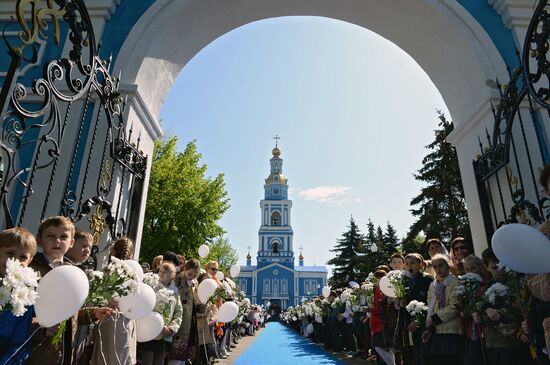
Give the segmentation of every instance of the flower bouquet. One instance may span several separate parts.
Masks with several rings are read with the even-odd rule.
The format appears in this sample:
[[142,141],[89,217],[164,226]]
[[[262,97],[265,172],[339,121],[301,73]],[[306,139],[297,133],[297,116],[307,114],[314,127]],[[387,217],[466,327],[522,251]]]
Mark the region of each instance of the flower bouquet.
[[392,270],[387,275],[389,281],[394,288],[395,292],[395,298],[400,299],[404,299],[407,294],[409,287],[410,278],[407,275],[405,271],[397,270]]
[[423,328],[426,320],[428,309],[427,305],[424,303],[416,300],[412,300],[406,307],[406,309],[409,314],[414,322],[416,322],[418,328]]
[[111,257],[111,261],[103,271],[94,271],[90,274],[91,278],[90,289],[88,297],[85,304],[88,305],[107,306],[111,300],[118,301],[121,297],[138,293],[138,277],[132,268],[125,262],[115,257]]
[[144,274],[143,278],[143,282],[155,290],[156,290],[160,283],[160,279],[158,275],[159,274],[151,273],[152,272]]
[[230,294],[222,287],[217,287],[213,295],[209,297],[208,302],[213,304],[220,305],[224,302],[230,299]]
[[484,300],[488,303],[495,307],[503,307],[506,303],[509,296],[509,287],[501,283],[497,282],[489,287],[485,292],[483,296]]
[[6,263],[6,273],[5,277],[1,279],[0,294],[0,310],[5,311],[10,309],[14,316],[23,316],[27,311],[27,306],[34,305],[38,297],[36,290],[38,286],[39,274],[32,269],[27,267],[23,267],[19,261],[14,259],[8,259]]
[[157,290],[155,294],[156,294],[156,303],[154,309],[157,312],[162,315],[165,324],[169,323],[170,319],[171,303],[175,301],[174,294],[173,290],[168,289],[163,287]]
[[365,301],[364,305],[370,308],[373,305],[374,301],[374,283],[367,281],[361,285],[360,292],[360,296],[362,296],[363,297]]

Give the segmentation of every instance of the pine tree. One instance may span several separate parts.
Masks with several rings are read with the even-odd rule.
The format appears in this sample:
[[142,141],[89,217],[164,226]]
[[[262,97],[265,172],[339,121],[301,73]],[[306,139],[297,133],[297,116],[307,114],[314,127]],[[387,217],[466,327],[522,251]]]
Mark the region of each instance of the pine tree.
[[[365,241],[366,253],[363,259],[363,262],[361,266],[361,270],[365,279],[369,272],[374,272],[377,266],[388,263],[389,257],[387,248],[384,239],[384,232],[379,225],[376,229],[373,220],[369,219],[367,225],[367,232],[365,236]],[[375,248],[373,253],[373,247]]]
[[439,129],[435,130],[435,141],[425,147],[432,151],[422,159],[423,167],[414,175],[415,179],[426,184],[419,194],[411,200],[411,213],[417,219],[410,227],[406,240],[414,240],[421,232],[428,238],[436,237],[445,240],[449,240],[456,236],[471,237],[459,167],[456,150],[450,143],[446,142],[446,138],[453,129],[452,122],[447,121],[444,115],[439,111]]
[[383,237],[384,237],[384,242],[386,246],[387,253],[391,256],[393,253],[398,252],[399,246],[399,239],[397,235],[397,233],[394,227],[388,222],[387,223]]
[[359,282],[363,280],[362,274],[360,269],[360,265],[362,260],[362,253],[365,251],[363,237],[357,225],[351,216],[348,231],[342,234],[342,238],[338,240],[337,245],[330,251],[336,253],[336,257],[328,261],[328,265],[334,265],[333,274],[328,283],[334,288],[339,288],[346,287],[349,281],[354,281]]

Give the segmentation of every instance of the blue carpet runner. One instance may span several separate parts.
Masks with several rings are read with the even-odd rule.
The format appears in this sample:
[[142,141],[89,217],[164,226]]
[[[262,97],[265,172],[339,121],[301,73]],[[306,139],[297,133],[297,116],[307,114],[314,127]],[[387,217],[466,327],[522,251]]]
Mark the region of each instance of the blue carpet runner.
[[267,323],[266,328],[259,334],[257,339],[239,356],[233,364],[238,365],[324,365],[340,365],[342,363],[325,352],[315,345],[311,343],[303,337],[279,323],[275,322]]

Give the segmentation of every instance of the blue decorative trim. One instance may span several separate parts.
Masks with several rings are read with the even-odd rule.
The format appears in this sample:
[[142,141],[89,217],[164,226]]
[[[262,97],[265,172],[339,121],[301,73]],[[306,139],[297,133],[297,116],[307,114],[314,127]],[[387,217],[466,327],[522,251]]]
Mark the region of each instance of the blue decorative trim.
[[457,0],[457,2],[469,12],[484,29],[489,35],[508,67],[513,68],[519,67],[519,61],[516,53],[517,48],[512,31],[505,26],[501,16],[496,11],[486,0]]

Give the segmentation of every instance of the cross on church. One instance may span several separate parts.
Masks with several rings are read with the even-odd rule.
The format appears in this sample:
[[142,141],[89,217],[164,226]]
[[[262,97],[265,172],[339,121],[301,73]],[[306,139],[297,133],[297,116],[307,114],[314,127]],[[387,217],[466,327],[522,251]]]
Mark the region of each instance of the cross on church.
[[276,136],[272,139],[276,140],[276,147],[278,147],[278,141],[280,138],[277,133]]
[[301,252],[303,251],[303,247],[301,245],[299,248]]
[[251,246],[250,245],[247,247],[249,252],[250,253]]

